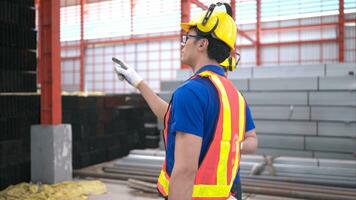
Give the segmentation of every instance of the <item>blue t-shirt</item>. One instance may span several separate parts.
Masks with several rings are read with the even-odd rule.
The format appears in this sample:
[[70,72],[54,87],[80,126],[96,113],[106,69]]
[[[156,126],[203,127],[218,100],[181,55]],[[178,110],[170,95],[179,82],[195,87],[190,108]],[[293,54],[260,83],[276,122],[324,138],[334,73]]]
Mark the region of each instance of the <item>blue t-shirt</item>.
[[[218,117],[219,107],[219,99],[217,90],[211,81],[208,78],[199,76],[195,78],[187,80],[174,91],[171,101],[170,121],[168,123],[168,130],[166,154],[167,173],[171,175],[174,163],[174,155],[176,131],[180,131],[202,137],[202,145],[199,160],[199,165],[208,149],[211,140],[215,130],[216,121]],[[196,72],[196,75],[203,71],[208,70],[212,71],[220,75],[224,76],[224,70],[222,67],[214,65],[206,65]],[[246,103],[246,132],[247,132],[255,128],[255,126],[248,106]]]

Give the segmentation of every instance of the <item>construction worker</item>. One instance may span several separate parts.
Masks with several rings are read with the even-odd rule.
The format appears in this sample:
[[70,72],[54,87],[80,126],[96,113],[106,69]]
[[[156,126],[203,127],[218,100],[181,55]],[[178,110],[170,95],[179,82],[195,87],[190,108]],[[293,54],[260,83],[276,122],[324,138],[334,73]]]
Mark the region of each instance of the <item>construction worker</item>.
[[[257,139],[255,130],[255,126],[252,117],[251,112],[247,104],[246,109],[246,119],[245,134],[243,140],[241,144],[241,154],[254,154],[257,149]],[[233,184],[231,190],[232,195],[238,200],[242,200],[242,191],[240,175],[240,169],[239,169]],[[237,53],[238,60],[237,61],[235,57],[230,57],[220,64],[224,69],[225,73],[225,76],[228,76],[228,69],[232,66],[237,66],[238,63],[240,58],[240,54]],[[250,145],[247,147],[243,148],[243,144],[244,143]],[[245,138],[247,138],[250,137],[249,139],[245,141]]]
[[[233,198],[235,177],[239,168],[240,153],[254,152],[257,147],[257,140],[253,122],[249,108],[243,97],[224,74],[224,67],[230,71],[235,69],[234,60],[230,55],[234,48],[236,37],[236,25],[231,16],[231,9],[229,5],[217,3],[210,6],[208,10],[196,19],[180,25],[188,33],[182,37],[183,48],[180,60],[192,68],[194,75],[175,90],[169,104],[156,95],[152,89],[146,84],[133,68],[121,61],[115,68],[117,74],[139,90],[156,116],[164,122],[164,137],[166,152],[166,157],[157,184],[158,191],[166,198],[170,200],[205,199],[224,199]],[[226,12],[214,10],[216,6],[226,5]]]

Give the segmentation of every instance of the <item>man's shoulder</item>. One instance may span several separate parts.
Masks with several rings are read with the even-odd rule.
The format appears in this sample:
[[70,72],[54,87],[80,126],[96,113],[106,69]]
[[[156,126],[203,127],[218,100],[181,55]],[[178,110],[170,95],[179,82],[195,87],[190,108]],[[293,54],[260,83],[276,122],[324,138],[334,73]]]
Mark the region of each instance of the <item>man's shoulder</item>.
[[210,85],[209,80],[203,77],[197,77],[186,81],[179,86],[177,88],[174,93],[177,95],[184,95],[189,93],[190,94],[204,95],[208,94]]

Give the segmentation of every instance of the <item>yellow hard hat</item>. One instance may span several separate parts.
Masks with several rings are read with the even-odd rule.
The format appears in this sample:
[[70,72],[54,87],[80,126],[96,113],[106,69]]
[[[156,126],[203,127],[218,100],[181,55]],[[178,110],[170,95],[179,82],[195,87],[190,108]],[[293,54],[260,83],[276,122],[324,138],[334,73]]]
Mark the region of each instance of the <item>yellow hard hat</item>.
[[[221,3],[217,3],[219,4],[214,4],[210,5],[209,9],[200,14],[200,15],[187,23],[181,23],[181,28],[187,33],[191,27],[197,27],[198,30],[204,34],[212,34],[213,37],[223,42],[227,45],[233,50],[235,49],[235,44],[237,31],[236,24],[234,20],[227,12],[221,11],[214,11],[215,5],[221,5]],[[226,7],[228,9],[226,4],[224,4]]]

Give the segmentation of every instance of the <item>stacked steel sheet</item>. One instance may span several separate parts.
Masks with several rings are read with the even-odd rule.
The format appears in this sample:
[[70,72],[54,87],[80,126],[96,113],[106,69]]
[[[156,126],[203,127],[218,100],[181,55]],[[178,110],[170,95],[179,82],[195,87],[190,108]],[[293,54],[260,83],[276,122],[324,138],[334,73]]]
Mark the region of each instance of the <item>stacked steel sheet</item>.
[[[134,149],[151,148],[158,148],[158,136],[159,132],[157,128],[157,120],[154,115],[143,102],[142,98],[137,95],[114,95],[100,96],[66,95],[62,97],[63,107],[63,123],[71,124],[72,128],[73,142],[73,168],[76,169],[122,157],[128,154],[130,150]],[[127,99],[130,99],[134,102],[127,102]]]
[[37,88],[36,77],[36,67],[37,63],[36,52],[35,10],[34,4],[34,0],[1,0],[0,3],[0,190],[10,184],[16,183],[29,180],[30,174],[30,144],[29,140],[30,136],[30,128],[31,124],[39,124],[39,96],[35,94],[29,94],[29,92],[36,92]]
[[20,0],[2,0],[0,3],[0,92],[34,92],[37,90],[36,77],[36,42],[35,19],[35,12],[34,1],[28,0],[24,1]]
[[33,94],[13,94],[5,95],[0,93],[0,167],[0,190],[8,186],[8,185],[30,180],[30,127],[34,124],[39,124],[40,120],[40,96]]
[[[142,98],[137,95],[116,95],[98,96],[76,95],[65,95],[62,97],[63,119],[63,123],[71,124],[72,128],[73,146],[73,168],[75,169],[123,157],[128,154],[131,149],[140,149],[149,147],[154,148],[158,147],[158,132],[156,119],[153,114],[143,102]],[[40,124],[40,96],[37,94],[30,94],[26,93],[20,94],[0,94],[0,190],[12,184],[30,180],[30,135],[31,125]],[[130,98],[132,102],[126,101]]]

